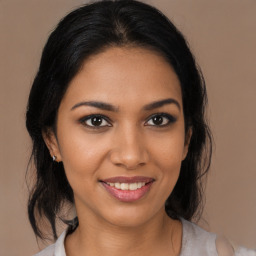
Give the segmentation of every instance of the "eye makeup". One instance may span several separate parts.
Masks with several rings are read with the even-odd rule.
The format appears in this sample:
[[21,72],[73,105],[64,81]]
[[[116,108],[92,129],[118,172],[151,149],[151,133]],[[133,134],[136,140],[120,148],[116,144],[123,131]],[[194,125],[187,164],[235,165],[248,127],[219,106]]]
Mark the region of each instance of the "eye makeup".
[[145,126],[154,126],[159,127],[159,128],[168,126],[177,121],[177,118],[170,114],[166,113],[155,113],[148,118],[146,124],[145,122]]

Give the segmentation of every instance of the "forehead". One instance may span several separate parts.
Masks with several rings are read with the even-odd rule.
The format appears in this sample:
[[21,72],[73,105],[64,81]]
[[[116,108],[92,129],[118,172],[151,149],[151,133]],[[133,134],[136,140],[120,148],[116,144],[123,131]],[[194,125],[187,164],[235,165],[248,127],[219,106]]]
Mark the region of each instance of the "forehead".
[[81,69],[71,82],[63,99],[63,103],[74,104],[80,100],[99,100],[117,105],[121,105],[128,102],[131,104],[138,104],[138,100],[142,104],[170,97],[174,98],[182,104],[182,99],[180,83],[178,77],[169,63],[159,54],[153,51],[144,48],[118,47],[113,47],[91,57],[85,61]]

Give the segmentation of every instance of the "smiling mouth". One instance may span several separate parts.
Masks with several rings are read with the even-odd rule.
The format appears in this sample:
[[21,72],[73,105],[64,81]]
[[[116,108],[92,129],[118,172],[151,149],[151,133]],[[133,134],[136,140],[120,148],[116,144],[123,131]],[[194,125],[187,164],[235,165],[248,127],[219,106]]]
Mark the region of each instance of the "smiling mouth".
[[138,176],[136,177],[116,177],[100,181],[108,193],[120,201],[126,202],[130,202],[138,200],[146,195],[149,191],[151,186],[155,180],[152,178]]
[[116,182],[118,183],[105,183],[112,187],[115,187],[116,189],[125,190],[135,190],[139,189],[147,184],[148,183],[143,182],[133,183],[122,183]]

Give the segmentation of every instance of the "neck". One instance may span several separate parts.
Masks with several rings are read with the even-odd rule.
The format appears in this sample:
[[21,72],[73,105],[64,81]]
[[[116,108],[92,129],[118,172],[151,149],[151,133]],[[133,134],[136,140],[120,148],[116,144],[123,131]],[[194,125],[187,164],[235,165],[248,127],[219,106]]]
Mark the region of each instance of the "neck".
[[162,211],[153,218],[139,226],[134,227],[116,226],[103,220],[98,219],[94,215],[93,218],[83,218],[84,215],[79,216],[79,225],[75,232],[69,236],[67,238],[65,242],[66,252],[67,256],[94,255],[112,255],[110,256],[123,255],[131,256],[140,255],[179,255],[181,244],[182,231],[181,222],[173,220],[168,217],[164,211]]

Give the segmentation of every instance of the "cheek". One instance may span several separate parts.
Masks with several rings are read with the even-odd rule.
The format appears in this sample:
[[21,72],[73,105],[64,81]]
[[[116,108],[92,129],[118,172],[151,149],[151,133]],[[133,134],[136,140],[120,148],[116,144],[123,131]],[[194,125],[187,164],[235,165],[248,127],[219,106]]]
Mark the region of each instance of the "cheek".
[[151,148],[153,153],[156,157],[154,157],[155,161],[157,161],[157,165],[161,165],[166,168],[165,169],[169,167],[180,166],[183,159],[184,151],[184,134],[181,132],[177,132],[179,133],[172,134],[168,136],[168,135],[162,139],[161,140],[157,139],[150,144],[154,145],[155,146]]
[[84,184],[88,182],[93,180],[97,181],[97,171],[102,163],[105,157],[107,151],[106,144],[101,141],[95,140],[94,136],[86,134],[80,130],[76,130],[68,133],[63,131],[60,135],[59,146],[62,159],[64,167],[66,174],[71,186],[73,187],[72,184],[79,183]]
[[184,143],[184,137],[183,133],[176,133],[175,135],[166,137],[166,138],[157,144],[155,141],[155,145],[157,145],[152,152],[152,158],[156,167],[160,170],[159,177],[161,181],[161,185],[163,189],[162,193],[164,198],[168,197],[172,191],[178,179],[180,172],[181,164],[183,159]]

